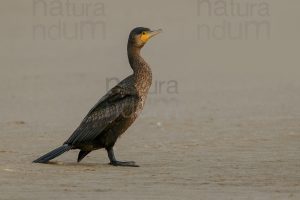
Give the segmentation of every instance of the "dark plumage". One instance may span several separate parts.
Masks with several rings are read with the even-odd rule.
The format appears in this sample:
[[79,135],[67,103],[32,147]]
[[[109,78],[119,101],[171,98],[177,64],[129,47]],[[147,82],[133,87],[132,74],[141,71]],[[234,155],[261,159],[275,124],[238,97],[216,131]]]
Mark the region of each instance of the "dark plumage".
[[119,136],[124,133],[127,129],[136,119],[143,108],[152,80],[152,74],[149,66],[140,55],[140,50],[150,38],[162,31],[161,30],[153,31],[147,28],[139,27],[132,30],[129,36],[127,49],[129,62],[133,70],[133,74],[129,76],[105,94],[98,102],[88,113],[79,126],[73,133],[70,138],[66,140],[62,146],[33,161],[37,163],[46,163],[54,158],[71,149],[80,149],[77,162],[79,162],[88,154],[92,151],[103,148],[107,150],[110,161],[110,164],[117,166],[138,166],[132,161],[127,162],[117,161],[114,155],[113,147]]

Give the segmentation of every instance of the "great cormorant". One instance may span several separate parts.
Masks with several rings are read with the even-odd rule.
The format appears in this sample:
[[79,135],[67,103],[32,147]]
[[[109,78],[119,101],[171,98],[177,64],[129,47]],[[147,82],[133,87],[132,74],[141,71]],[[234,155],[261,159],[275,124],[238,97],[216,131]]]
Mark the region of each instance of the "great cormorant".
[[63,144],[63,145],[35,160],[32,162],[39,163],[45,163],[66,152],[72,149],[80,149],[77,161],[79,162],[92,151],[98,149],[105,148],[111,165],[118,166],[128,166],[137,167],[134,161],[118,161],[115,157],[113,148],[119,136],[125,132],[135,120],[143,108],[152,80],[152,75],[150,67],[141,56],[140,53],[141,48],[146,44],[149,39],[161,32],[161,29],[153,31],[147,28],[141,27],[136,27],[130,33],[127,48],[128,57],[130,65],[134,73],[123,80],[104,95],[88,113],[79,126],[67,140]]

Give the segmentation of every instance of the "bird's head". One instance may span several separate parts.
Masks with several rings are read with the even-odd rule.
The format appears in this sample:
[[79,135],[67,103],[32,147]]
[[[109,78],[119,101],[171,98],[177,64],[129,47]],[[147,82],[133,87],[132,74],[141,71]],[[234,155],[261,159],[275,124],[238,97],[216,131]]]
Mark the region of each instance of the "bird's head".
[[130,33],[128,41],[129,44],[134,46],[138,48],[142,48],[149,40],[149,39],[163,31],[161,29],[155,30],[151,30],[148,28],[140,27],[136,27],[138,28],[134,28]]

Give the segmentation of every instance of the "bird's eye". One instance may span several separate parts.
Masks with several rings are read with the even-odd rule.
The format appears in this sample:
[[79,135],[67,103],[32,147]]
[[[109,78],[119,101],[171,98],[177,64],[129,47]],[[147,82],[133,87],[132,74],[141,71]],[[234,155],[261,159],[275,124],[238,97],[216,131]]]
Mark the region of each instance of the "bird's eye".
[[142,35],[145,35],[147,33],[144,31],[143,30]]

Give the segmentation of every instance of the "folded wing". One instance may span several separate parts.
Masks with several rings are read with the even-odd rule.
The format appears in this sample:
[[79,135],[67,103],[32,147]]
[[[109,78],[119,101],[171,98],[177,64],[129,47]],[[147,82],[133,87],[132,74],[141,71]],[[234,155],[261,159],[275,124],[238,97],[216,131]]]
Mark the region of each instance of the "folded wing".
[[104,96],[100,99],[96,105],[91,109],[87,115],[83,120],[79,126],[65,143],[74,146],[77,144],[82,144],[87,143],[94,140],[98,136],[99,136],[104,129],[112,123],[119,117],[122,115],[130,115],[134,111],[135,107],[135,103],[138,97],[135,88],[130,88],[132,89],[121,87],[123,86],[118,85],[111,90]]

